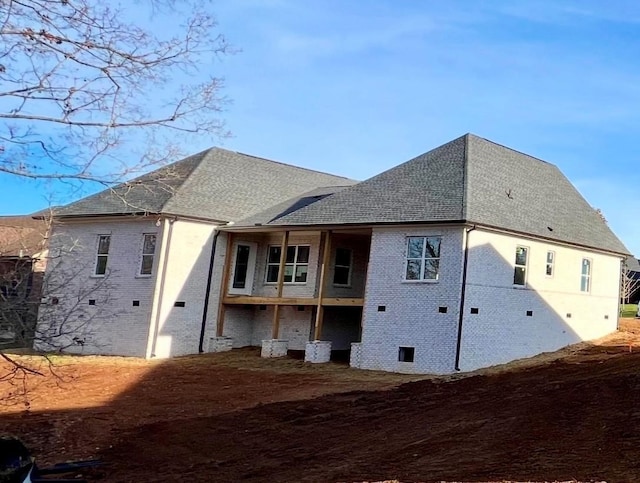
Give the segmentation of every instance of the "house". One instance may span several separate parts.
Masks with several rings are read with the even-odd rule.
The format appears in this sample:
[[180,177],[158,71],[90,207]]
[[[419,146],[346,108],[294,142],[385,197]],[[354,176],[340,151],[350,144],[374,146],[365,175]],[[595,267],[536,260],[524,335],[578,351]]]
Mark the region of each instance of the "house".
[[280,356],[288,350],[305,350],[306,361],[327,362],[332,349],[350,349],[352,367],[410,373],[454,373],[502,363],[603,336],[617,329],[620,263],[628,252],[597,213],[554,165],[473,135],[468,134],[372,178],[335,192],[297,198],[225,227],[227,252],[212,350],[261,344],[263,356]]
[[31,347],[35,329],[40,298],[40,293],[46,262],[46,244],[48,225],[46,220],[36,220],[30,215],[24,216],[0,216],[0,348]]
[[621,283],[621,302],[627,304],[637,304],[640,299],[640,261],[633,256],[628,256],[623,263]]
[[50,256],[38,325],[38,348],[45,350],[63,350],[74,353],[93,353],[145,357],[165,357],[196,353],[203,348],[202,330],[212,305],[209,300],[218,226],[246,217],[284,200],[323,186],[349,186],[353,181],[340,177],[217,148],[213,148],[56,210],[50,241]]
[[[56,246],[71,253],[80,251],[72,286],[97,294],[83,303],[66,289],[46,308],[57,311],[64,302],[85,311],[73,330],[66,333],[77,341],[72,350],[159,357],[260,345],[263,357],[279,357],[290,351],[304,351],[307,362],[325,362],[338,351],[349,355],[351,367],[410,373],[453,373],[503,363],[602,336],[616,330],[621,260],[629,253],[598,214],[554,165],[476,136],[468,134],[360,183],[254,158],[240,169],[196,160],[203,157],[248,161],[246,155],[217,150],[178,163],[169,170],[184,171],[166,194],[146,194],[156,178],[167,178],[162,170],[116,189],[72,204],[59,212],[54,232],[69,238]],[[287,172],[299,180],[292,191]],[[147,243],[151,234],[157,246]]]

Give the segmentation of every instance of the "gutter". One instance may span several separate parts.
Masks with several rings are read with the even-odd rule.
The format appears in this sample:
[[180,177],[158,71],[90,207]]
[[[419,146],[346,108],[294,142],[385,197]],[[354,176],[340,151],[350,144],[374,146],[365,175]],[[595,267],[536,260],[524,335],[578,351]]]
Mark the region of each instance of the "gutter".
[[216,249],[218,238],[220,234],[220,230],[216,226],[212,243],[209,266],[204,303],[198,351],[200,353],[204,353],[204,340],[206,328],[208,307],[209,305],[210,293],[212,282]]
[[476,230],[476,225],[473,225],[471,228],[465,229],[465,243],[463,263],[462,280],[460,299],[459,313],[458,328],[456,346],[455,362],[454,367],[457,372],[461,370],[459,365],[461,352],[461,339],[462,335],[466,289],[466,284],[468,261],[468,255],[469,249],[468,245],[470,232]]

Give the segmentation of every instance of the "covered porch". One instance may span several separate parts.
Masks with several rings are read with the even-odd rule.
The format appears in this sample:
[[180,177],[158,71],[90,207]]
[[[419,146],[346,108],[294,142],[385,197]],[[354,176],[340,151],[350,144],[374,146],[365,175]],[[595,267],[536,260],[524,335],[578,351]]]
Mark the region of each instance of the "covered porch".
[[217,317],[216,336],[211,342],[213,352],[249,345],[261,345],[262,357],[281,357],[287,355],[287,350],[304,350],[307,362],[326,362],[330,360],[332,350],[349,351],[352,344],[360,341],[365,288],[371,238],[371,229],[289,229],[245,230],[228,230]]

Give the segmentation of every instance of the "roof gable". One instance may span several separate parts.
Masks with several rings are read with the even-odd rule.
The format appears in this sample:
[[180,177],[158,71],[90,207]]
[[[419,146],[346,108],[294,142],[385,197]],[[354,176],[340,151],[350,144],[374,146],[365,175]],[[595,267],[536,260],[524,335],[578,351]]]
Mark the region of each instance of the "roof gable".
[[212,148],[122,184],[56,210],[56,216],[91,216],[145,213],[163,213],[201,218],[219,221],[235,221],[262,210],[267,206],[271,206],[320,186],[353,184],[354,181],[341,177],[218,148]]

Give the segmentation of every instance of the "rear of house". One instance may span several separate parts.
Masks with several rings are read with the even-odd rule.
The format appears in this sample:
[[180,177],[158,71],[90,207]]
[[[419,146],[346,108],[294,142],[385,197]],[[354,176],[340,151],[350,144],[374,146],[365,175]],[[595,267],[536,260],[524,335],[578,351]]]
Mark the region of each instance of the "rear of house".
[[[217,339],[212,340],[212,349],[262,344],[264,355],[280,355],[305,345],[308,361],[319,362],[329,359],[326,354],[318,357],[318,347],[325,351],[351,341],[351,366],[360,368],[413,373],[448,373],[471,370],[558,349],[571,343],[598,338],[615,330],[618,305],[620,262],[627,249],[555,166],[478,137],[469,134],[361,183],[304,203],[291,199],[287,205],[222,229],[233,235],[235,259],[229,260],[217,322]],[[345,298],[331,296],[331,275],[346,269],[333,238],[349,231],[360,236],[354,256],[367,263],[351,264],[349,277],[367,282]],[[254,266],[250,297],[232,297],[234,276],[247,263]],[[256,255],[238,262],[238,241],[252,233]],[[284,279],[276,281],[279,265],[288,270]],[[278,248],[287,244],[288,256],[280,260]],[[330,253],[325,259],[322,239],[329,240]],[[304,268],[296,265],[303,246]],[[296,279],[298,268],[304,270],[305,281]],[[359,316],[361,325],[358,340],[354,326]],[[249,332],[238,333],[240,326]]]
[[320,186],[353,184],[348,179],[225,150],[213,148],[56,210],[51,239],[52,248],[38,328],[41,349],[82,353],[123,355],[141,357],[166,357],[197,353],[203,349],[203,329],[206,325],[210,294],[219,291],[219,285],[212,286],[212,275],[219,272],[215,262],[225,253],[219,248],[217,227],[243,217]]
[[[308,362],[327,362],[332,354],[350,356],[351,367],[409,373],[450,373],[470,370],[554,350],[571,343],[597,338],[615,330],[619,293],[620,260],[628,253],[624,246],[555,166],[473,135],[466,135],[360,183],[223,150],[202,153],[115,190],[82,200],[60,212],[54,232],[60,239],[58,263],[74,274],[52,292],[42,317],[42,330],[51,329],[48,340],[64,340],[68,351],[158,357],[260,345],[263,357],[279,357],[291,350],[304,352]],[[123,206],[121,193],[130,198]]]

